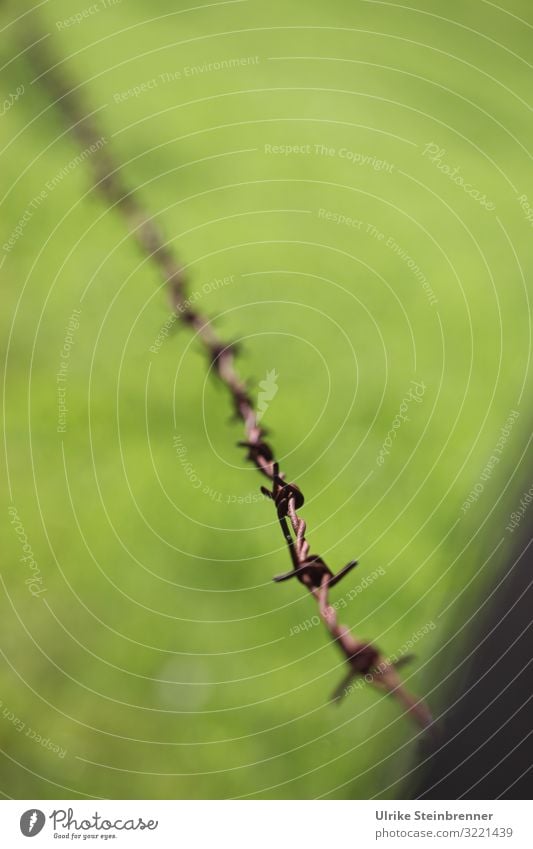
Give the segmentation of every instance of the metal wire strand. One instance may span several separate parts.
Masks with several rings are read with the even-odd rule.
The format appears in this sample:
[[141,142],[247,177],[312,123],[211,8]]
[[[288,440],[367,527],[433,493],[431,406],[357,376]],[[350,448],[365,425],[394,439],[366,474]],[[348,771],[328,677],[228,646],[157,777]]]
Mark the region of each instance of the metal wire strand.
[[332,701],[338,701],[350,692],[352,678],[363,677],[377,687],[394,695],[421,727],[427,727],[432,721],[427,705],[406,692],[393,665],[387,663],[374,645],[356,640],[347,627],[338,624],[335,609],[328,604],[328,590],[358,564],[353,560],[334,575],[320,556],[311,554],[306,536],[307,526],[299,511],[304,503],[304,495],[294,483],[285,483],[285,474],[280,472],[272,447],[265,440],[265,432],[259,424],[253,401],[235,366],[236,349],[234,344],[222,341],[207,316],[191,306],[187,298],[186,278],[183,267],[170,248],[160,228],[134,192],[128,188],[106,145],[101,144],[102,136],[92,116],[88,114],[78,90],[50,55],[39,33],[31,32],[26,24],[24,36],[28,56],[41,84],[46,90],[55,107],[61,111],[71,134],[84,147],[94,151],[88,159],[93,171],[94,189],[120,214],[140,249],[158,269],[168,291],[172,310],[178,319],[196,333],[206,352],[213,371],[228,390],[236,416],[244,425],[245,439],[238,444],[247,450],[247,458],[269,482],[271,488],[261,487],[262,492],[274,501],[283,536],[289,549],[292,566],[290,571],[274,578],[277,582],[296,578],[305,586],[318,604],[321,618],[331,638],[341,649],[347,668],[345,677],[332,696]]

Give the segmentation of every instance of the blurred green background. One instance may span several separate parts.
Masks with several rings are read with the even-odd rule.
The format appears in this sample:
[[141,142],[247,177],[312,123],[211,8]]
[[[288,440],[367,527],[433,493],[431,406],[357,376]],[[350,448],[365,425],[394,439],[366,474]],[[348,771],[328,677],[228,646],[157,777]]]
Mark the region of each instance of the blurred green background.
[[[446,708],[445,668],[467,652],[460,631],[485,601],[513,540],[505,526],[519,496],[529,427],[530,275],[533,241],[525,204],[533,200],[531,160],[531,8],[528,2],[424,2],[415,6],[355,0],[189,4],[132,0],[88,4],[51,0],[32,10],[16,2],[0,4],[3,114],[0,119],[2,329],[5,425],[0,692],[1,790],[13,798],[312,798],[405,797],[421,749],[418,731],[392,701],[364,687],[334,709],[327,698],[343,674],[342,659],[319,626],[294,633],[316,610],[301,585],[270,582],[289,566],[271,506],[257,496],[260,480],[235,444],[242,436],[222,387],[206,376],[206,361],[187,329],[175,329],[151,352],[170,311],[158,274],[130,239],[123,221],[92,188],[89,165],[68,166],[80,152],[22,48],[31,26],[41,27],[51,64],[59,63],[102,128],[108,149],[185,262],[190,288],[225,338],[242,340],[241,370],[255,395],[268,370],[277,372],[277,391],[263,419],[288,475],[304,489],[310,545],[336,570],[356,556],[361,565],[335,592],[341,620],[392,656],[425,627],[405,676],[409,689],[426,697],[437,718]],[[32,597],[10,507],[16,510],[39,570],[42,592]],[[411,402],[383,463],[377,459],[413,380],[425,385],[421,403]],[[491,470],[482,477],[512,410],[519,413]],[[347,593],[380,567],[384,574],[347,602]],[[59,432],[58,385],[66,389],[65,432]],[[66,338],[70,346],[65,382],[57,379]],[[461,508],[476,485],[479,497],[467,510]],[[5,248],[23,217],[21,236]]]

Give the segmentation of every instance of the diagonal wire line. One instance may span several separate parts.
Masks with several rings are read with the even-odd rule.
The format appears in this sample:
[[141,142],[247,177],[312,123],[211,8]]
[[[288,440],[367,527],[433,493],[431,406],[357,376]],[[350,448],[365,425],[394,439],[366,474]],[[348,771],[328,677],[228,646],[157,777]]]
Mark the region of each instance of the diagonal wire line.
[[107,146],[102,146],[102,136],[93,114],[85,107],[79,91],[61,67],[61,62],[54,61],[42,36],[25,25],[25,49],[41,86],[45,88],[52,103],[61,113],[70,133],[74,139],[92,152],[90,159],[95,190],[122,216],[129,231],[141,250],[157,268],[167,288],[174,315],[197,335],[207,355],[210,367],[229,392],[235,415],[243,424],[245,437],[238,445],[246,450],[247,458],[268,481],[269,487],[262,486],[260,491],[274,502],[281,531],[290,555],[291,570],[274,578],[278,583],[295,577],[314,596],[322,620],[330,636],[340,649],[347,665],[346,674],[332,696],[332,701],[339,701],[354,689],[353,678],[363,678],[380,690],[391,693],[423,728],[432,725],[431,714],[424,702],[406,691],[397,672],[398,663],[390,663],[373,644],[361,641],[354,637],[349,628],[338,623],[335,609],[328,602],[328,591],[358,564],[352,560],[335,575],[319,555],[310,553],[306,523],[299,512],[304,504],[304,495],[296,484],[286,482],[286,474],[281,472],[272,447],[265,439],[266,433],[258,421],[261,417],[236,366],[236,345],[221,339],[207,316],[193,306],[187,296],[187,282],[183,267],[169,246],[162,231],[135,192],[129,189]]

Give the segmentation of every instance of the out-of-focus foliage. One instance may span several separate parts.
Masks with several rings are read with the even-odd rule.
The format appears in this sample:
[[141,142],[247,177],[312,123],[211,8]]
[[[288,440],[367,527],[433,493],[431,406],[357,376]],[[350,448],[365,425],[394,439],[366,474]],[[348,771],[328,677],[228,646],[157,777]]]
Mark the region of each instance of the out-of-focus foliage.
[[[42,27],[52,62],[59,61],[100,124],[110,150],[185,262],[192,296],[226,338],[242,341],[240,365],[254,392],[273,369],[278,383],[263,420],[290,476],[304,489],[310,543],[335,570],[355,556],[362,564],[332,595],[341,619],[392,656],[415,638],[417,660],[404,671],[410,689],[426,696],[437,715],[445,704],[442,672],[451,657],[467,655],[461,632],[465,618],[477,614],[512,537],[504,528],[516,500],[516,468],[526,440],[530,319],[528,292],[533,242],[526,204],[533,201],[530,155],[531,87],[529,3],[422,2],[415,6],[353,0],[196,4],[132,0],[75,8],[69,0],[51,0],[13,24],[23,10],[18,2],[1,6],[2,97],[16,94],[0,117],[2,334],[5,357],[7,494],[2,523],[1,714],[2,790],[13,797],[394,797],[407,793],[409,769],[417,756],[416,730],[393,703],[364,686],[335,709],[326,700],[342,674],[342,658],[316,623],[313,601],[293,582],[273,586],[270,576],[289,567],[271,505],[258,496],[259,479],[235,444],[241,436],[221,387],[206,377],[206,364],[188,330],[175,327],[164,337],[169,305],[157,274],[129,237],[121,219],[92,188],[88,163],[71,164],[80,153],[20,47],[31,23]],[[348,594],[379,568],[383,572],[363,591]],[[501,431],[514,410],[519,413],[502,444]],[[26,580],[42,577],[36,597]]]

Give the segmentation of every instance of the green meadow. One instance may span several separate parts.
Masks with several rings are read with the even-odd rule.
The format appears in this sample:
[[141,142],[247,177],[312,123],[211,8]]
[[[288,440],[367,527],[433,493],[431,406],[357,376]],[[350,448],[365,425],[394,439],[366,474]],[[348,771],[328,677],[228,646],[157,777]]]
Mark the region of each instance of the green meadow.
[[406,798],[411,770],[427,751],[419,730],[392,699],[364,685],[335,707],[328,698],[344,674],[342,656],[316,620],[316,605],[296,580],[276,585],[271,578],[290,566],[272,505],[259,493],[260,477],[237,444],[243,435],[223,386],[209,373],[206,357],[188,328],[172,321],[162,279],[92,183],[90,157],[73,138],[23,47],[37,36],[101,128],[102,145],[120,166],[122,178],[154,216],[186,270],[190,296],[223,337],[240,343],[238,365],[256,399],[269,373],[276,375],[262,419],[289,479],[303,488],[310,546],[336,571],[353,558],[360,565],[330,593],[342,621],[389,656],[417,655],[402,671],[408,689],[426,699],[438,721],[448,709],[447,671],[468,661],[468,628],[481,618],[517,535],[506,528],[522,494],[529,430],[533,178],[531,168],[531,7],[523,0],[504,4],[425,1],[415,6],[361,0],[183,3],[99,0],[94,6],[49,0],[26,12],[18,2],[0,4],[2,82],[0,256],[4,413],[0,650],[0,734],[2,793],[12,798]]

